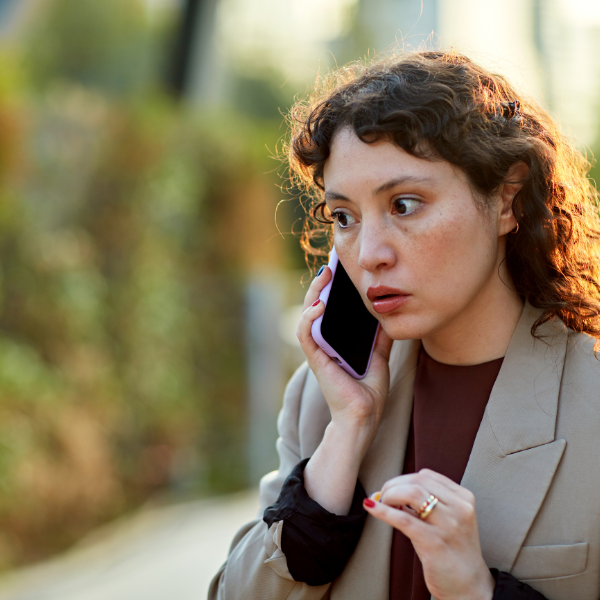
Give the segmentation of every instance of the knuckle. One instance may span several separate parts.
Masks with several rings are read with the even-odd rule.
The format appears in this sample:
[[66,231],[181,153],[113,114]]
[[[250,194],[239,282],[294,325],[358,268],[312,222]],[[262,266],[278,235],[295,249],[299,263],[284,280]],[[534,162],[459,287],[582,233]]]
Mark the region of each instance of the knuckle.
[[476,513],[474,505],[470,503],[466,503],[465,506],[465,513],[466,517],[469,521],[473,521],[476,517]]
[[430,474],[433,472],[428,469],[423,469],[418,472],[414,474],[414,481],[425,487],[429,484],[431,484],[431,478]]
[[310,287],[309,285],[309,290],[311,290],[315,288],[319,285],[319,276],[316,276],[311,282]]
[[414,485],[423,485],[423,477],[419,474],[421,473],[414,473],[407,476],[407,482]]
[[460,535],[460,528],[455,520],[450,520],[445,528],[441,529],[438,538],[438,542],[442,545],[451,545],[453,541],[455,541],[458,535]]
[[473,505],[467,502],[463,502],[457,507],[457,511],[461,521],[464,522],[472,522],[475,518],[475,510]]
[[382,489],[388,488],[393,485],[397,484],[400,477],[397,476],[385,482],[385,483]]
[[395,481],[397,478],[400,482],[409,483],[415,483],[415,478],[414,480],[415,474],[413,473],[410,474],[402,475],[391,480],[389,481]]
[[411,504],[413,504],[417,506],[423,503],[423,493],[419,487],[415,486],[409,488],[407,495],[409,500]]
[[306,342],[307,338],[307,334],[305,329],[302,325],[302,323],[300,323],[296,331],[296,334],[297,338],[301,344],[302,345]]
[[397,482],[398,477],[395,477],[385,482],[381,489],[382,494],[385,492],[390,490]]

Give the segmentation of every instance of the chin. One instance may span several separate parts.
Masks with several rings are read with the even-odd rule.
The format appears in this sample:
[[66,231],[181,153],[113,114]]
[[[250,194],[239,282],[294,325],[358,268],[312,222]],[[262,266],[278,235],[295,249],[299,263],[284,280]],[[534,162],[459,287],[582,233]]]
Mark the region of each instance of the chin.
[[386,315],[384,319],[380,319],[380,324],[385,333],[392,339],[396,340],[421,339],[423,336],[423,325],[418,318],[411,317],[407,315]]
[[394,340],[422,339],[437,329],[435,320],[422,315],[406,313],[393,313],[385,315],[378,315],[381,327],[388,336]]

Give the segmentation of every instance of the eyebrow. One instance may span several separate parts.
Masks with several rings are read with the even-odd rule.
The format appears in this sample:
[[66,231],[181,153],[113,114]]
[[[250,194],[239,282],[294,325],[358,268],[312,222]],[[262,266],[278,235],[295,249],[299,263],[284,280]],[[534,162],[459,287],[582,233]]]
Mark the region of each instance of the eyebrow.
[[[433,179],[429,177],[405,176],[403,177],[395,178],[388,181],[373,190],[372,195],[375,196],[385,192],[399,185],[407,183],[433,183]],[[349,198],[340,193],[333,191],[325,191],[325,201],[336,200],[349,201]]]

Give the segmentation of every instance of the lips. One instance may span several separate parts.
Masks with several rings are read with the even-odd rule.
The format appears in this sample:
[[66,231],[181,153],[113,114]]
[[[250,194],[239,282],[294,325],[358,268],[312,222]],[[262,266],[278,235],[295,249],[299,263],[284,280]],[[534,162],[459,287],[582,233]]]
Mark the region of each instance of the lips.
[[388,313],[404,305],[411,295],[398,289],[385,286],[378,286],[376,287],[372,287],[367,290],[367,297],[371,302],[375,311],[381,314]]

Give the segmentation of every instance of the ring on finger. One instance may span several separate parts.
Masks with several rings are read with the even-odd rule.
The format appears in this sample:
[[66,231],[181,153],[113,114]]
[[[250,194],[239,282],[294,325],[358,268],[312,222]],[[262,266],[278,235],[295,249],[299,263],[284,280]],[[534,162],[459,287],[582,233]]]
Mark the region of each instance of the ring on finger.
[[416,512],[418,517],[423,520],[427,519],[430,514],[438,503],[439,499],[433,495],[430,494],[426,501],[423,504]]

